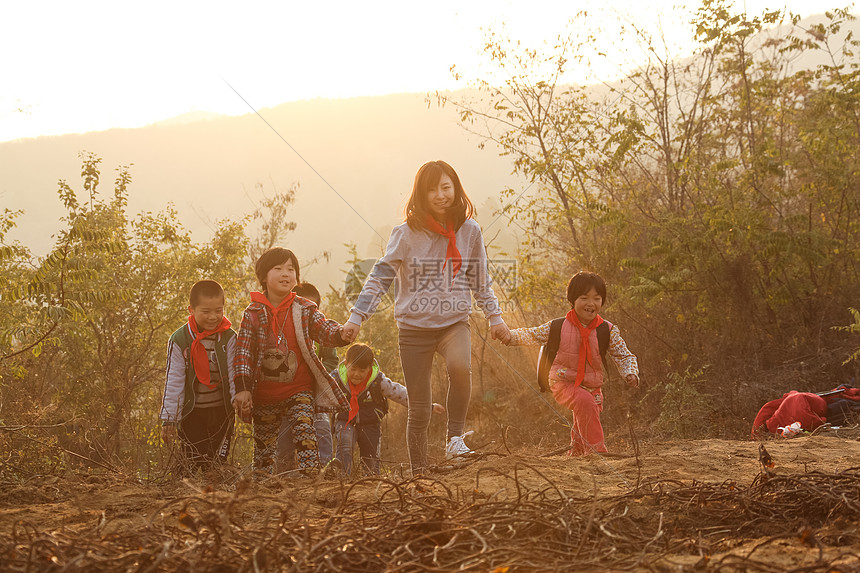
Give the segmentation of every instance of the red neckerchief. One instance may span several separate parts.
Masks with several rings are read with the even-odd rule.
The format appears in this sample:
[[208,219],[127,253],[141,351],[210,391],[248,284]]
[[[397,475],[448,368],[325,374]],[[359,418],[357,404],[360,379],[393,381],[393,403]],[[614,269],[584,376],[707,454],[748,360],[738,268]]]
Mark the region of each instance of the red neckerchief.
[[448,239],[445,262],[442,269],[450,258],[453,272],[452,277],[452,281],[459,271],[462,264],[462,257],[456,245],[456,237],[453,228],[453,223],[449,221],[446,226],[442,226],[435,218],[428,214],[426,221],[428,228],[433,232],[440,234]]
[[591,365],[594,370],[598,369],[591,363],[590,352],[590,333],[605,321],[598,315],[586,326],[582,325],[574,309],[571,309],[566,315],[566,319],[571,322],[578,328],[580,335],[580,343],[577,368],[575,383],[575,387],[579,387],[584,379],[586,361]]
[[190,358],[197,380],[212,390],[216,387],[211,383],[210,368],[208,357],[206,350],[202,343],[203,339],[227,330],[231,327],[231,323],[226,317],[222,317],[221,323],[213,330],[200,332],[193,314],[190,314],[188,321],[191,332],[195,337],[190,348]]
[[371,371],[366,379],[360,385],[352,385],[347,376],[347,382],[351,392],[350,407],[347,424],[348,424],[357,416],[359,408],[358,400],[359,396],[366,388],[371,376],[374,374],[371,368]]
[[276,341],[280,338],[279,328],[283,327],[286,321],[287,315],[291,305],[296,296],[295,292],[290,293],[275,307],[267,297],[261,292],[254,291],[250,293],[252,301],[262,304],[272,312],[272,328]]

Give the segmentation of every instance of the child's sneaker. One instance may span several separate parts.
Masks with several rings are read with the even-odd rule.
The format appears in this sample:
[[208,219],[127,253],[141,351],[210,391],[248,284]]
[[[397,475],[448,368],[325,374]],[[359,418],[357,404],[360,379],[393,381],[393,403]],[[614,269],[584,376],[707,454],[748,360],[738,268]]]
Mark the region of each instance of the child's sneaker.
[[472,450],[465,445],[464,438],[475,433],[471,431],[466,432],[460,436],[454,436],[449,439],[446,448],[446,459],[450,459],[466,455],[472,453]]
[[327,463],[324,468],[324,479],[329,480],[334,480],[346,477],[343,473],[343,466],[341,461],[337,458],[332,458],[332,460]]

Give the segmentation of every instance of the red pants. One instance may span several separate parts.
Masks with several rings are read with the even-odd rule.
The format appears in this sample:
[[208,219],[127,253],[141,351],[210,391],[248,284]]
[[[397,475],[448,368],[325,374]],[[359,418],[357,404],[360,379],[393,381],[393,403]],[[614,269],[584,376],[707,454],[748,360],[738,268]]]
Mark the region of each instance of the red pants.
[[568,382],[554,382],[551,387],[553,395],[557,402],[573,412],[573,425],[571,431],[571,448],[568,455],[575,456],[587,455],[593,452],[607,453],[604,441],[604,433],[600,422],[599,415],[602,410],[602,393],[600,389],[592,392]]

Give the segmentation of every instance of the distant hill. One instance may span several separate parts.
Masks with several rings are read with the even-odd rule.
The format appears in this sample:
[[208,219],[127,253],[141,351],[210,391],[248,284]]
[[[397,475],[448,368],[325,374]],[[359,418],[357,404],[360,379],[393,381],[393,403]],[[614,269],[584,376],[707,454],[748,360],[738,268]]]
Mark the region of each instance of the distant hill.
[[0,143],[0,206],[25,210],[14,236],[40,255],[50,248],[63,211],[56,194],[58,179],[64,179],[76,189],[80,189],[80,150],[90,151],[103,158],[101,191],[111,193],[115,167],[133,162],[130,212],[159,211],[172,202],[197,241],[207,240],[216,221],[226,217],[238,218],[253,211],[260,194],[258,182],[268,194],[297,182],[301,185],[291,217],[299,226],[283,243],[308,260],[325,250],[334,253],[330,264],[307,269],[306,279],[325,285],[342,283],[347,241],[357,243],[360,256],[378,256],[392,227],[402,221],[402,213],[417,167],[430,159],[444,159],[456,167],[490,237],[502,232],[494,241],[510,248],[516,243],[506,225],[492,222],[491,211],[504,187],[518,187],[510,162],[489,148],[482,151],[458,124],[454,110],[427,106],[423,94],[403,94],[374,97],[294,102],[258,111],[277,131],[278,135],[256,114],[233,117],[193,113],[145,127],[39,138]]
[[[227,217],[238,218],[253,211],[261,193],[254,185],[261,183],[265,192],[301,184],[292,217],[299,225],[284,242],[307,261],[324,251],[332,251],[331,263],[306,269],[305,277],[321,286],[331,283],[340,285],[344,276],[345,242],[357,243],[360,256],[375,257],[381,254],[391,228],[402,220],[402,211],[418,166],[431,159],[445,159],[455,167],[476,207],[488,241],[509,251],[515,247],[515,228],[491,216],[503,188],[523,189],[528,183],[511,175],[512,163],[491,145],[479,151],[477,139],[460,128],[454,109],[426,105],[424,94],[401,94],[333,100],[322,99],[288,103],[233,118],[195,111],[145,127],[13,141],[0,144],[0,206],[26,211],[14,236],[40,255],[49,249],[63,212],[56,195],[57,179],[66,179],[76,190],[80,185],[78,151],[86,150],[103,157],[103,191],[109,192],[116,165],[133,163],[130,211],[159,211],[172,201],[196,240],[208,239],[215,221]],[[791,62],[788,72],[829,62],[824,52],[804,54]],[[848,22],[839,34],[860,33],[860,22]],[[825,20],[821,15],[802,20],[802,29]],[[786,30],[777,28],[762,34],[761,41]],[[595,86],[595,94],[608,93],[609,86]]]

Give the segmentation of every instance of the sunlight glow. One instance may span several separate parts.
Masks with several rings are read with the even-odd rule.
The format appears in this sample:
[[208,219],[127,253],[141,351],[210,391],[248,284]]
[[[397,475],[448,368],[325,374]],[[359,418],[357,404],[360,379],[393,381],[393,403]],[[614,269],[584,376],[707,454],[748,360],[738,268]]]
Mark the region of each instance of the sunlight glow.
[[[170,2],[159,0],[142,5],[108,1],[7,3],[0,10],[0,47],[5,56],[0,63],[0,141],[34,136],[141,126],[194,111],[233,115],[248,113],[248,107],[224,84],[225,79],[257,109],[288,101],[458,89],[468,84],[456,81],[449,70],[453,64],[467,78],[492,78],[482,51],[487,29],[499,31],[527,46],[552,45],[557,35],[572,31],[582,37],[594,33],[593,48],[620,65],[588,63],[567,80],[579,83],[611,79],[636,63],[635,46],[619,37],[619,17],[652,32],[662,27],[670,52],[682,55],[691,51],[688,11],[663,1],[659,11],[650,3],[616,0],[610,8],[595,0],[559,3],[555,0],[440,1],[430,7],[395,1],[306,3],[302,2]],[[811,0],[790,0],[787,9],[805,16],[831,7]],[[592,29],[570,29],[567,23],[581,11],[590,12]],[[754,15],[771,6],[763,0],[746,0],[746,11]]]

